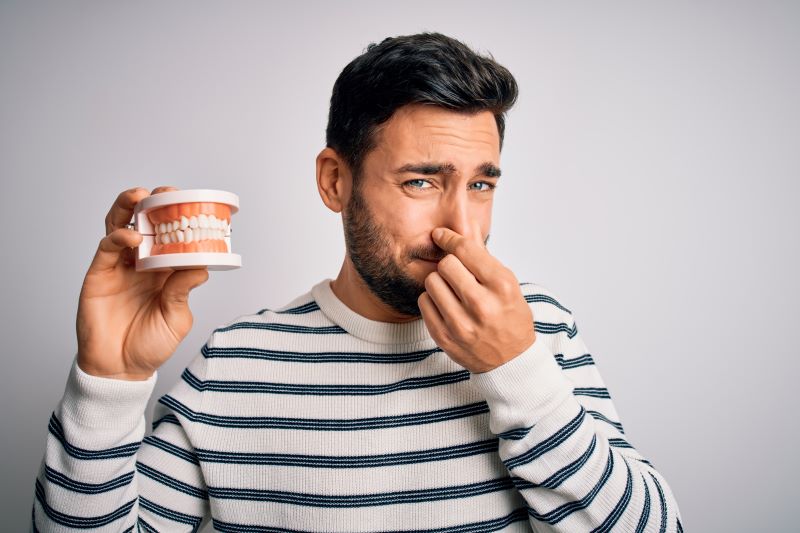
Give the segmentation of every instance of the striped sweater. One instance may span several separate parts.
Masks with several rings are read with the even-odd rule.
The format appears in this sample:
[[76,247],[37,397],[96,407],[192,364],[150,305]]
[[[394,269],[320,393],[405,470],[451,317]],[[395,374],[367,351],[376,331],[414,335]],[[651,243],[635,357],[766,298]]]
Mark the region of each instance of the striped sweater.
[[156,403],[151,433],[145,437],[145,409],[158,375],[138,383],[86,375],[73,361],[65,392],[50,419],[46,450],[35,484],[32,515],[33,531],[63,531],[92,528],[98,531],[197,531],[209,522],[222,532],[337,532],[398,531],[434,532],[627,531],[682,531],[679,509],[665,478],[630,444],[595,362],[581,338],[573,314],[544,287],[533,283],[519,284],[534,314],[536,341],[523,354],[488,372],[472,373],[450,359],[432,340],[422,319],[404,323],[374,322],[354,312],[336,297],[327,278],[284,306],[244,316],[214,331],[173,388]]

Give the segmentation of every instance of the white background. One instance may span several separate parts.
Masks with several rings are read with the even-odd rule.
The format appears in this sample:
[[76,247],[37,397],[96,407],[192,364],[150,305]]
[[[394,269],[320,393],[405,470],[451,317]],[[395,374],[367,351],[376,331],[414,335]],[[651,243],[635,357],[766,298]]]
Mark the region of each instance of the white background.
[[286,303],[325,277],[335,277],[345,252],[340,217],[323,206],[315,186],[314,157],[323,146],[330,91],[339,71],[371,42],[428,29],[452,35],[510,68],[520,84],[520,100],[509,116],[489,249],[521,279],[546,285],[570,308],[612,395],[629,439],[667,479],[679,503],[687,531],[789,531],[796,520],[798,418],[795,385],[798,374],[798,216],[800,3],[775,1],[633,2],[192,2],[0,2],[0,122],[2,346],[0,501],[4,532],[26,530],[50,413],[60,397],[76,348],[74,321],[81,280],[103,231],[103,218],[117,193],[132,186],[228,189],[241,195],[241,212],[234,217],[234,250],[243,255],[244,269],[217,273],[191,296],[196,327],[161,371],[154,399],[167,391],[213,328],[241,314]]

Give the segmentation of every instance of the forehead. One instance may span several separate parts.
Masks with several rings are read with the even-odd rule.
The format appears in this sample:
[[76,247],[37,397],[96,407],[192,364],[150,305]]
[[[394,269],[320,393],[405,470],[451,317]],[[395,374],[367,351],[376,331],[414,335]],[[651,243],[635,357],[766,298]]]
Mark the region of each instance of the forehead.
[[474,113],[457,112],[433,105],[411,104],[399,108],[387,122],[383,124],[376,139],[378,148],[386,156],[407,157],[411,155],[431,156],[439,149],[460,149],[481,153],[480,157],[496,159],[499,157],[499,136],[496,120],[492,111],[485,110]]

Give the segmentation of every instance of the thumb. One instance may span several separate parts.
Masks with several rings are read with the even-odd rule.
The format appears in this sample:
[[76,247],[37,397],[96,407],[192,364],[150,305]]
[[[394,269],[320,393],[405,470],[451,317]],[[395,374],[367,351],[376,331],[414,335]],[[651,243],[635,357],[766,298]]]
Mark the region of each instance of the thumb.
[[[209,274],[207,269],[188,269],[175,271],[167,279],[162,289],[161,296],[161,306],[167,322],[187,331],[191,326],[191,316],[188,312],[188,297],[191,290],[207,281]],[[190,319],[188,324],[183,324],[186,318]]]

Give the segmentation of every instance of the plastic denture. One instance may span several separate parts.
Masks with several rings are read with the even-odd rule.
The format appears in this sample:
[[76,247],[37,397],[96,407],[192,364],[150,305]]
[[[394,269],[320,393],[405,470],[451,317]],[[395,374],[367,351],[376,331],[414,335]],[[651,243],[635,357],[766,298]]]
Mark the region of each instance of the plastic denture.
[[143,240],[137,249],[136,271],[178,269],[200,267],[206,267],[210,270],[226,270],[241,267],[241,257],[231,252],[231,216],[238,211],[239,200],[237,195],[226,191],[202,189],[163,192],[152,195],[137,203],[134,209],[133,227],[142,234]]

